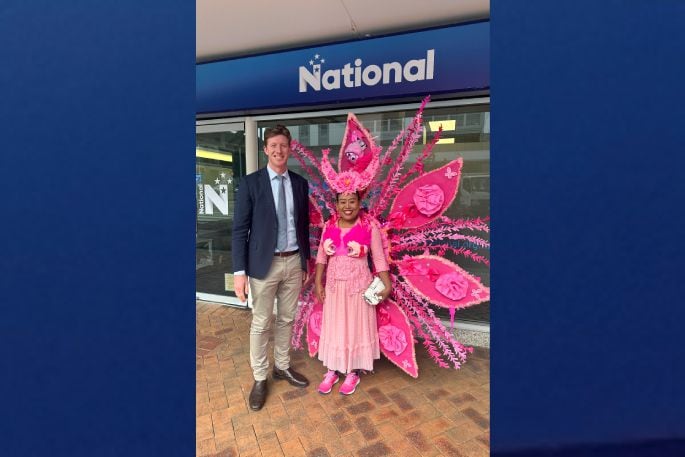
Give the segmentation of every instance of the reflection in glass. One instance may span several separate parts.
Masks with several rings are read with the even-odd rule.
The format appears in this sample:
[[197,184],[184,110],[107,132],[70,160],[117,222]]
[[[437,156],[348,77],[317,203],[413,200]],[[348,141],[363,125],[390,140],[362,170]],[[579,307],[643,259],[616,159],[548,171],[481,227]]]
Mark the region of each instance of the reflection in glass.
[[237,181],[245,173],[245,141],[242,123],[238,129],[211,133],[200,133],[196,135],[196,208],[197,212],[196,227],[196,292],[216,295],[233,296],[234,292],[228,290],[227,279],[232,279],[231,236]]

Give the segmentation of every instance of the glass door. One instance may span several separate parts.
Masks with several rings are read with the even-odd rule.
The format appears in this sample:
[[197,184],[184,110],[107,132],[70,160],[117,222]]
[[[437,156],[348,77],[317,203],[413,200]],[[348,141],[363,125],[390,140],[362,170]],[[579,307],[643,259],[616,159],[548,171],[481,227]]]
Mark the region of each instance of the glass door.
[[240,122],[197,126],[196,136],[196,295],[198,299],[224,303],[239,304],[233,290],[233,271],[231,253],[232,226],[236,191],[239,178],[245,174],[245,139],[244,124]]

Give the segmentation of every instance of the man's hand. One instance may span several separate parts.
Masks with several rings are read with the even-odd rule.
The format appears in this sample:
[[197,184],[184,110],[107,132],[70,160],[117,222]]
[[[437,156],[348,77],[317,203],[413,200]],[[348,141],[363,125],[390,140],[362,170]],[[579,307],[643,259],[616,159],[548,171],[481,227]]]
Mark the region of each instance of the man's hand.
[[247,300],[247,296],[249,292],[249,284],[248,279],[246,275],[234,275],[234,288],[236,295],[240,302],[244,302]]
[[308,280],[310,275],[309,274],[308,270],[303,270],[302,273],[302,285],[304,285],[307,281]]

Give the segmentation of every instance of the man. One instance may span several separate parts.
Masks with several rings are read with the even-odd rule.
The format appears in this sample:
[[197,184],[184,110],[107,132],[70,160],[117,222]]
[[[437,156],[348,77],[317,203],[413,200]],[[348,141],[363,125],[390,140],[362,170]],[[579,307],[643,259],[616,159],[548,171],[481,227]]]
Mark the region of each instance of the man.
[[289,354],[292,326],[297,307],[297,301],[302,285],[308,277],[307,262],[310,256],[309,237],[309,216],[308,183],[303,177],[287,169],[287,160],[290,154],[291,135],[287,128],[278,124],[275,128],[267,128],[264,135],[264,152],[268,158],[267,166],[242,178],[238,188],[234,217],[232,247],[235,291],[239,300],[245,301],[248,291],[252,291],[253,316],[250,332],[250,359],[255,381],[249,397],[249,407],[256,412],[262,408],[266,400],[268,367],[267,348],[274,306],[274,298],[278,298],[274,335],[274,362],[273,379],[284,380],[297,387],[307,387],[309,381],[291,368]]

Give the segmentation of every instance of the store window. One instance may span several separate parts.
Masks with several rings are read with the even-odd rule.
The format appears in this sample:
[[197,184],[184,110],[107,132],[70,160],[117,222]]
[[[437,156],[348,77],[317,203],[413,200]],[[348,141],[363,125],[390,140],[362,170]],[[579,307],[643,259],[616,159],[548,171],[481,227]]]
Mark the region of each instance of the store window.
[[[451,106],[425,109],[423,117],[425,132],[422,142],[426,144],[442,124],[443,130],[440,142],[434,148],[430,158],[425,163],[425,171],[431,171],[459,157],[465,159],[457,197],[445,214],[451,217],[486,218],[490,213],[490,156],[489,105],[484,105]],[[258,121],[258,132],[261,139],[264,129],[281,123],[289,128],[294,138],[309,148],[317,157],[321,157],[321,149],[331,148],[331,157],[337,157],[344,133],[347,115],[343,113],[332,115],[316,115],[293,119]],[[360,114],[356,115],[375,138],[377,143],[385,149],[390,145],[400,131],[410,123],[415,114],[415,110],[392,110],[388,107],[388,111]],[[457,312],[456,317],[460,322],[490,323],[490,303],[486,302]],[[490,286],[489,266],[461,257],[447,255],[446,257],[480,278],[485,286]],[[289,168],[304,175],[299,163],[292,156],[288,164]],[[481,255],[489,259],[489,252],[464,243],[464,247],[475,250]],[[418,143],[408,161],[409,166],[422,149]],[[266,156],[259,154],[259,167],[266,166]],[[440,308],[437,314],[448,319],[448,310]],[[315,140],[309,131],[321,132],[326,131],[327,135],[317,134]],[[489,234],[479,232],[479,236],[489,241]],[[307,132],[306,136],[298,136],[299,132]],[[262,145],[261,140],[259,146],[261,151]]]
[[196,225],[196,291],[198,298],[221,302],[231,302],[230,297],[235,297],[232,284],[233,274],[231,251],[231,235],[237,185],[239,178],[245,174],[245,141],[243,123],[198,126],[196,137],[196,208],[197,212]]

